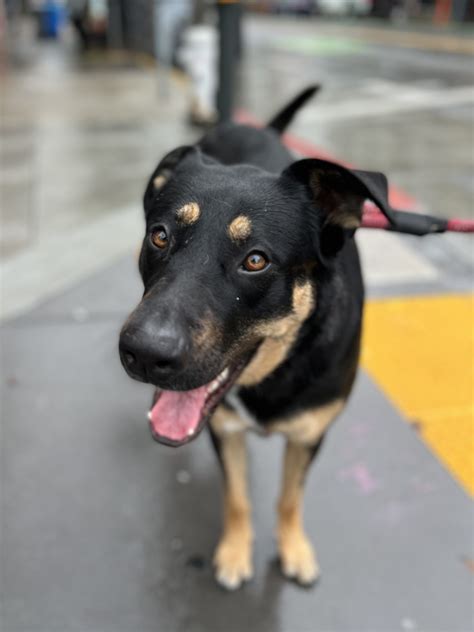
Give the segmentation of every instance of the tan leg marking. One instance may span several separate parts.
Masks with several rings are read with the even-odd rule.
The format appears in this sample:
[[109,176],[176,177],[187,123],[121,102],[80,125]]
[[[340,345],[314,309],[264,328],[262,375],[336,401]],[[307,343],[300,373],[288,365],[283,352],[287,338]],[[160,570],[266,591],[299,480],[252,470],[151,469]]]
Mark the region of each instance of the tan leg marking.
[[293,578],[303,584],[310,584],[316,580],[319,574],[319,569],[312,546],[304,531],[302,520],[302,503],[304,475],[310,461],[310,449],[306,446],[296,444],[288,441],[285,452],[283,482],[280,499],[278,505],[278,515],[279,513],[277,536],[282,571],[289,578]]
[[253,534],[250,517],[250,504],[247,492],[247,462],[245,438],[245,432],[234,428],[231,432],[226,429],[228,423],[239,424],[239,418],[234,414],[219,407],[211,421],[211,425],[221,441],[221,456],[225,474],[224,523],[223,532],[214,555],[214,563],[216,570],[216,579],[221,585],[230,590],[238,588],[242,582],[251,578],[253,573],[252,564],[252,546]]
[[304,413],[295,419],[272,426],[271,430],[283,432],[288,438],[284,461],[284,469],[282,485],[278,508],[278,526],[277,530],[278,544],[282,570],[287,577],[295,579],[301,584],[308,585],[314,582],[319,574],[319,569],[313,548],[304,530],[302,515],[303,493],[305,474],[311,460],[311,447],[315,445],[329,425],[333,421],[344,405],[342,399],[315,410]]

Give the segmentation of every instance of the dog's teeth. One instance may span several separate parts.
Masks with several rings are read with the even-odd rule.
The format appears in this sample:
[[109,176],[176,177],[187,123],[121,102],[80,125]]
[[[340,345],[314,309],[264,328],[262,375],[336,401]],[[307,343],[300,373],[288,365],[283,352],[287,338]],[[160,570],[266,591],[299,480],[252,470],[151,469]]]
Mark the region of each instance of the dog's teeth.
[[147,416],[148,420],[150,420],[151,422],[152,418],[152,414],[151,409],[149,412],[148,410]]
[[208,392],[211,393],[215,392],[218,388],[220,384],[220,382],[216,379],[210,384],[208,388]]
[[195,431],[193,428],[190,428],[188,431],[188,436],[190,436],[194,435]]
[[227,379],[229,375],[229,369],[227,368],[212,381],[208,387],[208,393],[211,394],[215,392]]

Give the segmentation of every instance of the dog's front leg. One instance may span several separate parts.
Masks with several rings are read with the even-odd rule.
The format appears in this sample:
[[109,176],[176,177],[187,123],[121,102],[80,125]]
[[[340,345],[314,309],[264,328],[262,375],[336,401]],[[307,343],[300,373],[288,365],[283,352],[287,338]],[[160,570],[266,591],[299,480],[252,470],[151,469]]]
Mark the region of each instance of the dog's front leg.
[[311,462],[321,446],[326,430],[339,413],[343,406],[343,402],[338,400],[315,410],[308,411],[292,419],[275,425],[273,429],[283,433],[287,438],[281,490],[278,506],[278,521],[277,534],[280,559],[282,570],[285,576],[296,580],[303,585],[308,585],[314,582],[319,574],[319,569],[313,548],[303,528],[303,493],[306,474]]
[[295,579],[300,583],[306,585],[313,583],[319,575],[319,570],[314,551],[310,542],[304,531],[302,518],[303,488],[306,471],[312,459],[314,448],[292,442],[288,440],[285,453],[282,487],[278,507],[278,521],[277,534],[280,559],[282,570],[286,577]]
[[216,412],[211,422],[211,431],[214,444],[223,468],[224,480],[224,521],[223,532],[215,553],[214,560],[217,581],[226,588],[232,590],[237,588],[246,580],[252,578],[252,546],[253,534],[250,513],[250,503],[247,491],[247,454],[245,436],[245,431],[240,429],[241,422],[235,413],[220,408]]

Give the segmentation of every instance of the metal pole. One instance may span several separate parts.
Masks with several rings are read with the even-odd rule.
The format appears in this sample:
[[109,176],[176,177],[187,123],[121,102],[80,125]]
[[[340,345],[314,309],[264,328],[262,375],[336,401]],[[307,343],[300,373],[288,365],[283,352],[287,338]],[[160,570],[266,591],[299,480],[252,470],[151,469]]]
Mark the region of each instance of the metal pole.
[[239,23],[241,12],[240,0],[218,0],[219,46],[219,85],[217,97],[217,108],[219,115],[219,121],[224,122],[231,120],[234,105],[237,61],[237,52],[239,48]]
[[124,34],[124,17],[123,8],[121,0],[109,0],[108,5],[109,13],[107,25],[107,43],[109,48],[120,49],[125,47]]

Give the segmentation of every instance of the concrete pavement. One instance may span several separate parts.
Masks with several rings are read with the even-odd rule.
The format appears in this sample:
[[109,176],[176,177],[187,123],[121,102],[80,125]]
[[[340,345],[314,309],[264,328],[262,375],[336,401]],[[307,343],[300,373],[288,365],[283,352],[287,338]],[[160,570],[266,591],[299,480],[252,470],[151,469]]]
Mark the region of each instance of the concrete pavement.
[[[472,509],[468,492],[472,483],[472,398],[469,387],[473,345],[467,334],[472,313],[473,237],[454,235],[419,239],[369,231],[359,233],[369,298],[362,370],[349,408],[333,428],[306,490],[306,522],[322,563],[322,580],[313,590],[302,590],[282,579],[275,560],[274,509],[281,464],[281,441],[250,438],[252,492],[256,533],[255,579],[237,594],[226,594],[213,582],[210,558],[220,530],[220,474],[206,437],[174,452],[151,441],[145,416],[150,398],[149,387],[130,381],[120,367],[116,350],[119,326],[141,293],[134,253],[143,226],[139,201],[144,180],[163,151],[195,137],[185,126],[185,86],[174,80],[167,100],[157,98],[158,83],[153,69],[79,65],[67,40],[58,48],[50,44],[36,48],[33,59],[4,78],[8,92],[2,103],[2,223],[4,227],[1,348],[2,354],[0,621],[1,632],[106,632],[262,630],[289,632],[422,630],[426,632],[467,632],[472,629]],[[327,46],[318,56],[280,46],[284,35],[307,37],[308,23],[253,21],[248,24],[249,52],[243,68],[240,104],[262,120],[306,82],[324,79],[327,91],[295,122],[292,132],[359,166],[382,169],[423,206],[469,216],[472,203],[469,102],[469,58],[444,53],[400,51],[381,45],[354,54],[354,47]],[[433,94],[451,99],[433,102]]]

